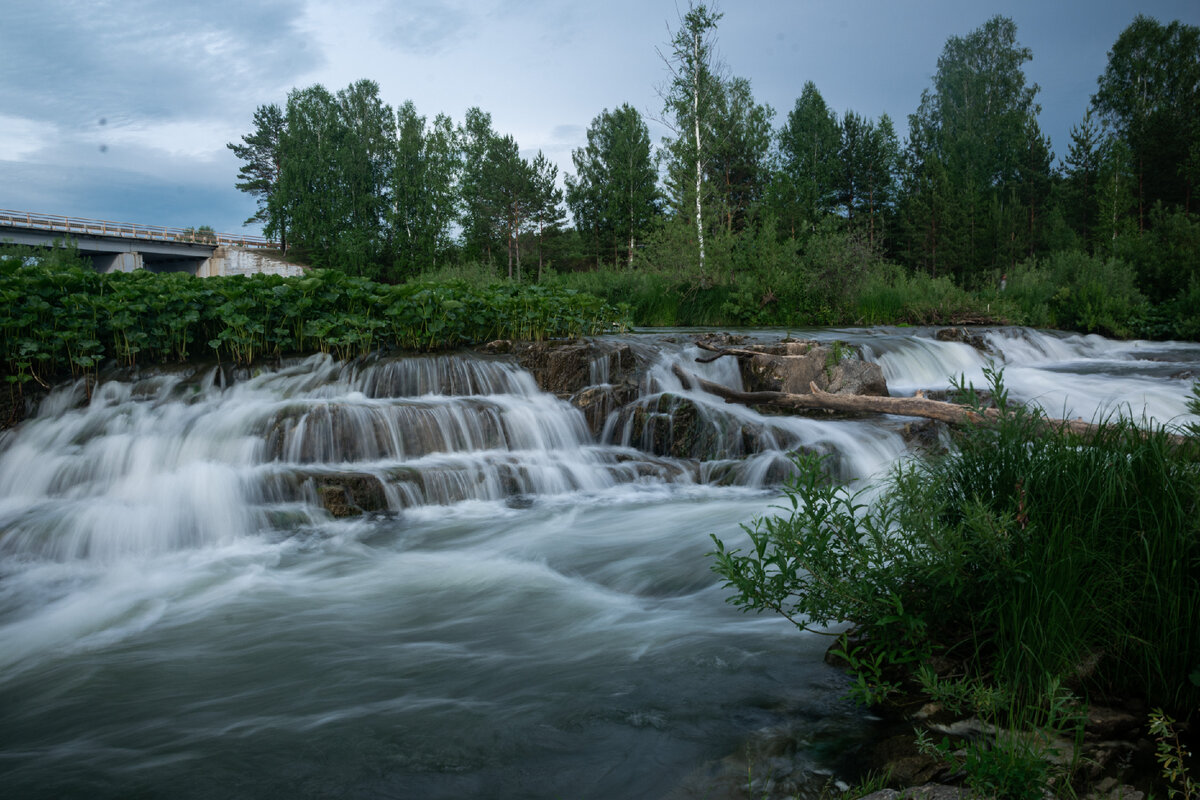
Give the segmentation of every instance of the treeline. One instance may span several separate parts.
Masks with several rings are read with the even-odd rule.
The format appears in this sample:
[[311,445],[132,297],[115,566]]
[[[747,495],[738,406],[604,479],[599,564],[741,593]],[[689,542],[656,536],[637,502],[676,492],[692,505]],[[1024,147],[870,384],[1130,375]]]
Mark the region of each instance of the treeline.
[[1139,15],[1114,43],[1098,87],[1060,160],[1038,125],[1038,86],[1027,81],[1023,68],[1033,53],[1019,43],[1015,22],[999,15],[970,33],[949,38],[901,140],[890,117],[834,112],[811,81],[776,128],[776,111],[755,99],[749,79],[729,75],[713,58],[719,13],[692,4],[663,53],[668,69],[661,119],[674,131],[655,148],[642,115],[628,104],[598,113],[559,188],[558,171],[541,153],[524,159],[514,138],[494,131],[489,113],[473,107],[458,124],[442,113],[430,121],[407,102],[394,111],[379,99],[379,86],[364,79],[334,94],[319,86],[292,91],[285,104],[259,107],[252,132],[230,146],[244,162],[238,187],[256,195],[265,232],[315,264],[395,283],[438,270],[489,278],[552,279],[624,299],[637,295],[709,293],[700,315],[638,322],[794,324],[864,321],[863,293],[909,298],[957,292],[971,309],[997,308],[1012,321],[1151,336],[1200,337],[1200,223],[1193,195],[1200,175],[1200,28]]

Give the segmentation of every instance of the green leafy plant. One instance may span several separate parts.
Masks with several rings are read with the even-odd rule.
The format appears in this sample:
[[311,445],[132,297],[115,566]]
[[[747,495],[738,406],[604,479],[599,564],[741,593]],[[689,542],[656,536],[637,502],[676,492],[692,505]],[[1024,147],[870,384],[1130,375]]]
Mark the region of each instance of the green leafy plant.
[[1166,789],[1169,800],[1179,797],[1189,800],[1200,796],[1200,783],[1193,779],[1186,766],[1191,755],[1182,742],[1175,721],[1160,708],[1156,708],[1151,713],[1149,719],[1149,731],[1156,741],[1156,759],[1160,766],[1166,785]]
[[0,259],[0,369],[8,383],[19,386],[31,381],[45,384],[58,377],[93,372],[106,360],[130,366],[187,360],[208,353],[222,360],[246,365],[258,359],[319,350],[347,360],[383,348],[431,350],[484,342],[497,338],[532,339],[593,335],[627,327],[628,310],[575,290],[510,285],[480,288],[460,283],[387,285],[324,270],[298,278],[262,275],[202,279],[182,274],[159,275],[144,271],[101,275],[82,265],[49,263],[23,252]]

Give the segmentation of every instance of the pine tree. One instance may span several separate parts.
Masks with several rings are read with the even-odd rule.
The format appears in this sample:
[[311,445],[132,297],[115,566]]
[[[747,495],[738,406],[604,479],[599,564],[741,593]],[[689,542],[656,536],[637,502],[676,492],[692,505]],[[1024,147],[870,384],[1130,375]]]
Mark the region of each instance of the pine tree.
[[[253,117],[254,132],[244,136],[241,144],[231,142],[226,145],[244,164],[239,168],[237,189],[248,193],[256,198],[258,209],[244,224],[262,222],[269,238],[278,236],[283,250],[287,251],[287,221],[285,216],[275,217],[272,212],[271,198],[277,190],[280,173],[280,141],[286,129],[283,112],[277,104],[258,106]],[[277,202],[274,207],[276,215],[282,212]]]

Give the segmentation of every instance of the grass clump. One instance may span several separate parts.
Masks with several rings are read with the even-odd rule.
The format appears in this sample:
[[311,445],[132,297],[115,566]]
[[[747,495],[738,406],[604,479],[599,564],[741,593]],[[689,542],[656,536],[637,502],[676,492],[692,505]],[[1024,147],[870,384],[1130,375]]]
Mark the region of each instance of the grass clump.
[[[1030,727],[1070,735],[1063,698],[1136,698],[1185,718],[1200,709],[1200,441],[1158,426],[1141,427],[1124,418],[1108,418],[1096,433],[1081,437],[1051,428],[1038,410],[1009,404],[1000,374],[991,373],[991,393],[1000,413],[997,419],[955,431],[953,452],[911,461],[898,467],[875,502],[827,480],[819,458],[800,456],[781,511],[744,527],[752,545],[744,551],[716,539],[715,566],[743,610],[775,610],[802,627],[852,622],[836,649],[851,667],[856,697],[878,703],[904,683],[915,686],[919,666],[934,655],[952,667],[956,679],[939,687],[937,676],[923,672],[926,691],[938,690],[967,710],[1008,729]],[[1047,776],[1035,770],[992,762],[1006,753],[1028,767],[1038,746],[1006,740],[974,755],[967,774],[1013,777],[1023,788],[982,785],[978,788],[1017,798]]]

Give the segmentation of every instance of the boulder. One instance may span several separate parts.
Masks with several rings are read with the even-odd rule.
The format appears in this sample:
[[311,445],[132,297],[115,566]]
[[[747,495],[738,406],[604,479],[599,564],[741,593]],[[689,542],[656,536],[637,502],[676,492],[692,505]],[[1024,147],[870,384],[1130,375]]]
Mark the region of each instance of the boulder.
[[599,436],[609,415],[614,411],[634,402],[640,396],[640,379],[647,362],[627,342],[595,340],[516,342],[503,341],[490,343],[483,349],[487,352],[511,354],[522,367],[531,373],[540,388],[570,402],[583,412],[593,435]]
[[950,341],[964,343],[969,345],[982,352],[988,352],[987,343],[981,334],[964,327],[952,327],[937,330],[934,336],[939,341]]
[[689,399],[668,392],[622,409],[617,423],[630,445],[652,455],[704,461],[715,459],[737,458],[760,450],[761,426],[742,422],[728,415],[706,412]]
[[743,382],[747,391],[777,391],[795,394],[808,394],[810,383],[815,383],[820,389],[835,394],[853,394],[879,396],[887,396],[888,392],[881,368],[876,364],[862,360],[860,350],[838,342],[824,344],[813,341],[784,342],[774,345],[754,345],[744,349],[756,353],[752,357],[740,359]]

